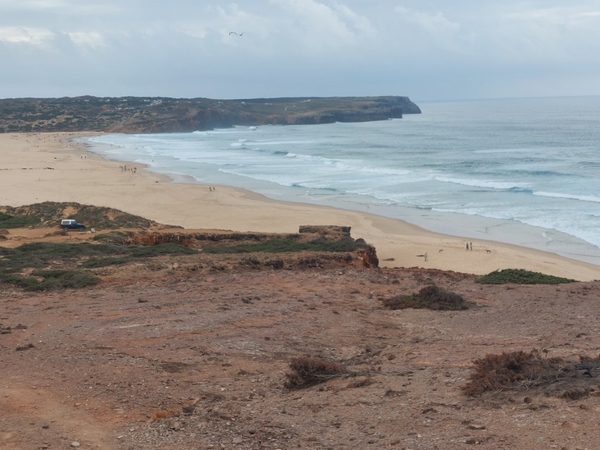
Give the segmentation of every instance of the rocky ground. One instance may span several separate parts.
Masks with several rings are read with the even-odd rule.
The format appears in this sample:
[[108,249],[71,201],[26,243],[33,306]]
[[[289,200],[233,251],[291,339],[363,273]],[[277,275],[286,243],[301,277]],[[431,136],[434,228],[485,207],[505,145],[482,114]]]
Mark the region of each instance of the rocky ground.
[[[152,264],[131,264],[124,267],[97,269],[102,283],[84,289],[31,293],[0,283],[0,449],[62,449],[75,447],[128,450],[141,449],[346,449],[350,448],[447,449],[597,449],[600,436],[597,419],[600,408],[600,390],[593,371],[588,374],[586,395],[572,401],[550,386],[523,385],[473,398],[462,392],[473,371],[473,361],[486,355],[537,349],[544,358],[558,357],[577,362],[579,355],[597,356],[600,348],[600,282],[574,283],[554,286],[480,285],[472,275],[407,268],[388,269],[362,268],[346,264],[279,269],[229,265],[221,270],[202,262],[203,255],[158,257]],[[386,310],[381,301],[394,295],[415,293],[431,283],[459,294],[476,305],[465,311]],[[300,357],[320,358],[338,363],[344,369],[341,375],[301,389],[286,389],[291,360]]]

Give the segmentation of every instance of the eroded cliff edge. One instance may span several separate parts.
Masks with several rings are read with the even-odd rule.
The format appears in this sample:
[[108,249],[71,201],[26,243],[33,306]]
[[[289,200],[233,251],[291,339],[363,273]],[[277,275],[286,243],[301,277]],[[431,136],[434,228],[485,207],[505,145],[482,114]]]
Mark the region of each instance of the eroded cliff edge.
[[101,97],[84,96],[69,98],[34,98],[0,99],[0,132],[68,132],[82,131],[136,133],[187,132],[243,125],[247,126],[273,124],[287,125],[292,124],[319,124],[339,122],[362,122],[400,118],[405,114],[419,114],[421,109],[407,97],[395,96],[363,97],[319,97],[233,100],[217,100],[201,98],[185,99],[154,97]]

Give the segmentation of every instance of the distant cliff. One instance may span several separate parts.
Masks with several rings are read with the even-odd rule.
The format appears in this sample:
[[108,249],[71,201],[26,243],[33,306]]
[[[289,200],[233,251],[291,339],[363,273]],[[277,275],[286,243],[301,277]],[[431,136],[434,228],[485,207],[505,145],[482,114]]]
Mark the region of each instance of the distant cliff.
[[89,131],[131,133],[182,132],[226,128],[236,125],[295,124],[320,124],[338,122],[361,122],[401,118],[403,114],[420,114],[420,108],[406,97],[392,96],[370,97],[319,97],[229,100],[160,98],[156,97],[84,97],[40,99],[30,98],[0,99],[0,133],[13,132]]

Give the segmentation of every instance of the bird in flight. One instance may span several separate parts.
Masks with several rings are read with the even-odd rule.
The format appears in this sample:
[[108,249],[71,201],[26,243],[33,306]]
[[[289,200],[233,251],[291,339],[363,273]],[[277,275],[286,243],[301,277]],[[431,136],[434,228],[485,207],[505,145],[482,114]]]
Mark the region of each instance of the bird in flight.
[[232,34],[237,36],[241,36],[239,37],[244,36],[242,35],[246,32],[239,33],[239,34],[235,32],[231,31],[233,32],[229,32],[229,35],[233,35]]

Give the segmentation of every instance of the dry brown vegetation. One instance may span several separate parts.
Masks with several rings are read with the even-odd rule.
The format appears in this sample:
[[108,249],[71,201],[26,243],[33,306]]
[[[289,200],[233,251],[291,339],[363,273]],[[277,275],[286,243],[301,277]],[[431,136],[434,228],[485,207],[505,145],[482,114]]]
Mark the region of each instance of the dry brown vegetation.
[[560,357],[546,358],[537,350],[533,350],[529,353],[521,351],[490,354],[473,362],[474,369],[463,389],[467,395],[477,396],[487,392],[501,392],[509,390],[522,391],[542,391],[563,398],[575,400],[585,397],[599,388],[595,377],[600,374],[600,356],[593,358],[586,356],[579,356],[580,362],[576,363]]
[[344,367],[339,363],[318,358],[305,356],[294,358],[290,363],[290,370],[286,375],[285,387],[288,389],[297,389],[309,387],[326,381],[336,377],[342,377],[346,371]]

